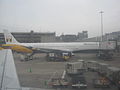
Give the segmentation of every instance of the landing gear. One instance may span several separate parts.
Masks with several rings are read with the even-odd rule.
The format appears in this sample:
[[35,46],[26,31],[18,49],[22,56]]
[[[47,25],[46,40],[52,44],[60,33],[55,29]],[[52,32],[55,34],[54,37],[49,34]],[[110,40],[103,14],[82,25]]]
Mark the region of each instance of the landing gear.
[[100,51],[95,55],[100,59],[112,59],[113,55],[113,53],[109,51]]
[[33,57],[34,53],[30,53],[32,54],[26,55],[25,59],[26,61],[33,60]]
[[23,54],[25,55],[22,54],[20,58],[22,62],[23,61],[28,61],[33,60],[33,57],[34,53],[30,53],[32,54]]
[[67,61],[71,58],[69,57],[72,57],[72,54],[68,52],[49,52],[51,53],[47,53],[46,58],[47,61]]

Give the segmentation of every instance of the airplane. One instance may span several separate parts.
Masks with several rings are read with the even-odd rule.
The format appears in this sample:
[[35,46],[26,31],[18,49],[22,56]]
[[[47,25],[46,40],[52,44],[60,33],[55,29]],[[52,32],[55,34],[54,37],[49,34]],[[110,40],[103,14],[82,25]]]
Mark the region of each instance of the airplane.
[[30,54],[29,57],[35,54],[35,53],[39,53],[44,52],[44,53],[55,52],[67,52],[71,54],[73,51],[73,53],[78,52],[93,51],[98,51],[96,52],[101,51],[114,50],[116,45],[115,45],[114,41],[100,42],[67,42],[51,43],[21,43],[17,41],[14,37],[8,30],[4,30],[4,35],[6,44],[4,44],[0,47],[3,48],[10,48],[15,51],[17,52],[28,53]]

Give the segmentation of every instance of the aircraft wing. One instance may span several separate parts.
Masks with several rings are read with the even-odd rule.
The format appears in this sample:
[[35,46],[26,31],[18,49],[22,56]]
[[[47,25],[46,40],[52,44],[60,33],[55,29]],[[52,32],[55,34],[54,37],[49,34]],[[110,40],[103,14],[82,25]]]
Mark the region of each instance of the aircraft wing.
[[15,64],[14,63],[13,56],[11,50],[5,49],[4,50],[0,50],[0,90],[4,90],[15,89],[20,89],[20,86],[16,71]]
[[13,52],[9,49],[2,49],[4,50],[0,50],[0,90],[47,90],[49,89],[36,88],[22,87],[20,85],[16,70],[14,61],[12,53]]
[[2,49],[4,50],[0,50],[0,90],[30,90],[30,88],[24,88],[20,86],[19,80],[17,75],[15,66],[13,57],[12,52],[10,49]]

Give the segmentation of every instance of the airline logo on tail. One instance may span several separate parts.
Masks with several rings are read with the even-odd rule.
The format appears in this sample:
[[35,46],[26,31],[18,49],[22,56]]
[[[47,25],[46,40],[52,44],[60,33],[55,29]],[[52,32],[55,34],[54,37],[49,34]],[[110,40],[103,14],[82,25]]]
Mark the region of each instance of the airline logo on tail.
[[20,43],[14,38],[14,37],[8,30],[4,30],[4,35],[6,44]]
[[6,42],[12,42],[12,36],[8,36],[7,38],[6,36]]

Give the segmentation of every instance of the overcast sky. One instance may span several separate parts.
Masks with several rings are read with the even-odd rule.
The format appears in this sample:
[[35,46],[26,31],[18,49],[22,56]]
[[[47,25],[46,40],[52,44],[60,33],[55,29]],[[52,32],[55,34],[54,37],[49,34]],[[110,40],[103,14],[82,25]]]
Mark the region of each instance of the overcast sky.
[[101,31],[100,24],[101,26],[100,19],[100,13],[99,13],[101,10],[104,11],[103,18],[104,29],[104,33],[112,32],[116,31],[120,31],[120,0],[0,0],[0,32],[2,32],[2,29],[7,29],[11,31],[28,31],[33,30],[37,32],[48,32],[46,31],[52,32],[56,32],[57,35],[59,35],[63,33],[66,34],[77,34],[78,32],[82,32],[82,30],[87,30],[89,35],[89,37],[96,36],[100,35]]

